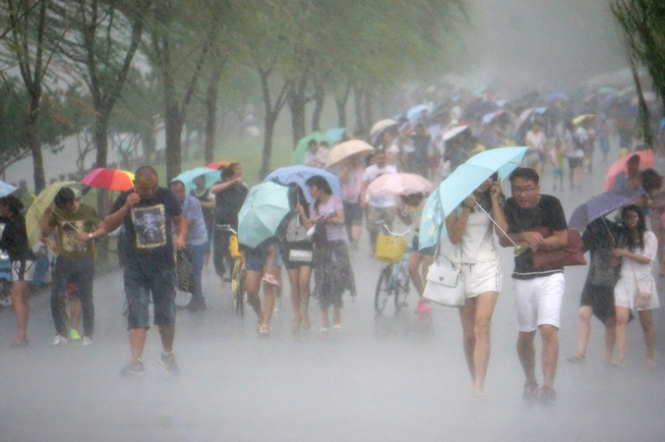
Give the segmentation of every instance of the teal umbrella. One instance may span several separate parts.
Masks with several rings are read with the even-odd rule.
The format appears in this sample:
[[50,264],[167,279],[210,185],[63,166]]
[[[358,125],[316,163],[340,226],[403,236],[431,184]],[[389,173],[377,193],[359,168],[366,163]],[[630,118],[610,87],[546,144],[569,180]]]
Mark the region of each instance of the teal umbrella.
[[331,140],[327,137],[323,133],[316,131],[299,140],[297,144],[296,148],[292,154],[291,159],[291,165],[298,165],[303,164],[304,160],[305,154],[307,150],[310,140],[314,140],[318,143],[325,141],[332,146]]
[[[519,166],[528,147],[504,147],[483,152],[472,157],[459,167],[445,180],[441,183],[437,191],[432,194],[426,204],[421,221],[419,244],[420,249],[435,245],[439,239],[447,234],[444,221],[447,216],[458,207],[461,202],[497,171],[501,181],[508,177],[513,170]],[[437,231],[442,232],[438,237]]]
[[238,239],[240,244],[251,248],[255,248],[268,239],[276,235],[278,229],[283,220],[291,211],[288,196],[289,187],[270,182],[266,182],[252,188],[247,196],[238,216]]
[[194,181],[194,179],[200,176],[204,176],[205,180],[205,187],[208,188],[213,186],[221,177],[221,171],[202,167],[198,167],[184,172],[179,175],[170,181],[182,181],[185,187],[187,194],[196,188]]
[[341,142],[346,131],[346,128],[333,128],[328,130],[325,134],[325,135],[332,143],[333,144],[337,144]]

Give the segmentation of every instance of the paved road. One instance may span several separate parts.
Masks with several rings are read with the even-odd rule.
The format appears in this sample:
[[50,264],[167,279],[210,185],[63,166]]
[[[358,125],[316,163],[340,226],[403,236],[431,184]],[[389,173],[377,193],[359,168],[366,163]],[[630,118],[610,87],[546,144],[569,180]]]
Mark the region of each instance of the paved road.
[[[557,380],[558,404],[547,409],[525,407],[521,400],[523,377],[515,350],[516,324],[510,281],[507,277],[493,320],[493,350],[487,382],[488,402],[473,402],[461,344],[461,328],[456,310],[438,307],[430,319],[420,319],[413,313],[414,295],[409,309],[395,316],[390,304],[384,316],[374,317],[372,299],[379,266],[367,258],[367,250],[362,249],[353,256],[359,295],[355,303],[346,300],[342,330],[325,338],[317,332],[295,336],[290,330],[291,314],[286,297],[275,316],[270,339],[259,339],[254,328],[254,316],[250,310],[243,320],[234,315],[229,292],[219,294],[217,277],[206,273],[204,281],[210,309],[202,314],[179,311],[176,349],[183,372],[179,378],[168,377],[156,361],[160,350],[157,331],[151,328],[145,355],[147,374],[139,378],[121,379],[117,373],[129,356],[122,308],[121,279],[119,273],[97,277],[95,289],[98,322],[94,347],[51,348],[49,344],[53,331],[46,292],[32,294],[31,347],[22,353],[5,350],[15,330],[12,310],[0,311],[0,438],[3,442],[152,441],[370,441],[511,440],[520,441],[603,440],[661,440],[665,439],[663,366],[665,359],[658,354],[659,367],[653,373],[643,374],[644,347],[638,324],[629,325],[628,362],[623,372],[605,368],[601,325],[594,320],[587,366],[572,366],[563,359],[575,352],[576,316],[585,268],[566,269],[567,286],[561,329],[561,361]],[[559,193],[568,214],[584,199],[601,190],[602,184],[588,177],[584,191]],[[665,343],[664,312],[656,312],[660,350]],[[512,271],[510,252],[505,250],[504,273]],[[311,309],[315,327],[320,321],[315,308]],[[547,179],[542,191],[547,192],[551,185]]]

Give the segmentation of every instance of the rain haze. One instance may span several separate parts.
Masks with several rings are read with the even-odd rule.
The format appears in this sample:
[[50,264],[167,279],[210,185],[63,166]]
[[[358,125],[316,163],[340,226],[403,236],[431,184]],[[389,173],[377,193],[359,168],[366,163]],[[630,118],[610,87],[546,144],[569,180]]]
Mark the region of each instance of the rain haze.
[[[471,158],[527,143],[532,126],[545,125],[541,152],[525,149],[505,163],[511,172],[520,163],[540,171],[540,193],[557,197],[568,221],[576,208],[608,189],[605,176],[621,155],[642,150],[635,90],[620,30],[605,0],[469,0],[448,36],[452,49],[435,72],[421,57],[414,60],[431,70],[414,76],[411,65],[372,84],[372,76],[401,61],[390,50],[374,65],[360,61],[341,76],[330,66],[323,81],[315,61],[300,97],[297,75],[289,78],[292,60],[264,64],[255,60],[287,52],[280,44],[298,39],[291,34],[267,37],[247,23],[273,33],[285,16],[267,8],[254,18],[250,6],[264,3],[251,0],[217,38],[226,44],[202,42],[207,36],[191,22],[217,23],[203,9],[182,19],[187,31],[176,36],[176,107],[185,106],[186,88],[201,50],[208,43],[217,60],[206,62],[179,131],[169,139],[161,73],[144,74],[162,64],[151,59],[165,40],[152,41],[167,31],[148,19],[138,54],[141,69],[131,71],[108,126],[109,151],[103,166],[133,171],[144,165],[153,166],[168,196],[154,192],[151,172],[138,173],[126,189],[140,196],[131,208],[111,182],[96,185],[89,173],[99,163],[94,149],[82,156],[82,146],[94,146],[94,106],[85,82],[78,83],[77,98],[90,113],[80,128],[55,136],[55,152],[43,142],[45,188],[56,181],[83,181],[74,194],[103,215],[124,210],[124,248],[111,217],[83,232],[98,243],[94,287],[94,337],[85,345],[86,312],[75,336],[71,334],[73,309],[65,314],[52,304],[53,270],[45,271],[29,290],[28,338],[8,349],[17,334],[17,318],[12,304],[0,306],[0,442],[351,441],[661,441],[665,439],[665,315],[662,308],[651,309],[656,340],[655,356],[647,356],[642,314],[634,310],[627,328],[625,359],[614,353],[607,358],[605,327],[594,315],[585,355],[578,356],[580,297],[589,279],[589,265],[565,266],[553,397],[543,381],[541,333],[535,334],[536,398],[525,393],[525,373],[517,351],[519,282],[512,278],[516,251],[509,243],[499,248],[501,228],[488,224],[498,256],[492,278],[500,290],[491,320],[491,354],[483,389],[474,389],[459,309],[422,301],[412,280],[405,298],[389,293],[376,304],[383,274],[406,278],[408,257],[391,265],[376,259],[369,231],[381,229],[367,217],[394,208],[392,231],[412,243],[415,216],[430,216],[422,206],[431,192]],[[169,298],[173,269],[164,272],[155,250],[180,248],[179,240],[166,238],[187,223],[187,205],[204,206],[200,218],[204,240],[192,243],[197,221],[190,222],[186,248],[194,250],[191,266],[199,265],[202,301],[191,287]],[[444,231],[452,236],[452,223],[480,214],[473,204],[492,210],[491,190],[472,193],[496,172],[505,197],[523,198],[527,190],[515,192],[499,163],[457,201]],[[23,157],[1,156],[2,180],[16,185],[26,208],[37,200],[33,160],[24,146]],[[327,238],[307,259],[284,251],[292,218],[298,229],[309,230],[306,243],[318,236],[313,210],[328,225]],[[598,134],[597,148],[579,156],[579,178],[560,145],[575,144],[566,122],[585,114],[575,125]],[[371,193],[371,183],[391,169],[421,175],[427,189]],[[302,283],[306,259],[313,260],[311,301],[294,306],[287,262],[295,263]],[[175,343],[169,352],[155,321],[163,295],[175,312]],[[62,78],[87,78],[71,59],[56,57],[53,90],[74,94]],[[333,314],[338,305],[321,294],[348,276],[347,259],[356,289],[343,292],[341,318]],[[149,303],[149,327],[141,359],[135,357],[136,327],[142,302]],[[304,164],[333,172],[323,185],[304,180],[319,173],[288,175],[282,168]],[[237,229],[244,258],[217,259],[234,248],[216,236],[228,226]],[[134,278],[168,287],[151,293],[128,285],[128,266],[146,272]],[[483,135],[503,114],[510,128],[510,144]],[[234,265],[246,291],[259,287],[260,318],[247,294],[238,306]],[[5,37],[0,37],[3,75],[20,80]],[[665,174],[662,125],[652,154],[649,166]],[[343,169],[366,161],[379,162],[376,177],[364,172],[348,178]],[[642,78],[654,122],[663,113],[646,74]],[[420,128],[427,131],[424,173],[419,173],[416,156]],[[656,299],[665,289],[655,254],[650,264]],[[271,107],[284,97],[280,117],[268,122],[265,89],[271,89]],[[629,136],[618,131],[603,133],[604,121],[631,121]],[[405,31],[393,17],[367,34]],[[44,268],[54,256],[39,239],[46,222],[35,230]],[[454,140],[460,135],[468,141],[462,162],[454,157]],[[362,141],[334,164],[334,146]],[[329,130],[343,126],[338,104],[344,93],[346,127],[335,140]],[[419,209],[401,207],[412,193],[426,193]],[[210,118],[218,123],[211,149],[205,148]],[[534,255],[539,247],[519,239],[507,215],[511,235]],[[611,179],[631,183],[627,168],[618,167]],[[309,140],[329,142],[330,151],[310,150]],[[209,162],[238,160],[242,174],[226,163],[202,169]],[[118,201],[114,208],[99,196],[103,187]],[[239,202],[227,193],[232,185],[245,189]],[[332,31],[323,34],[334,44],[350,45]],[[261,183],[270,171],[277,177],[274,190]],[[665,195],[640,192],[646,205]],[[116,37],[127,40],[131,34],[130,18],[124,18],[127,28]],[[217,113],[209,117],[213,78]],[[408,8],[410,3],[390,0],[385,8]],[[608,223],[622,219],[614,209],[605,213]],[[6,203],[0,198],[0,223],[4,230]],[[63,336],[54,327],[54,317],[62,314]],[[322,2],[280,0],[274,4],[317,4]],[[344,224],[351,209],[363,220]],[[269,226],[266,217],[281,210],[287,210]],[[359,59],[338,52],[336,63]],[[302,128],[296,108],[299,96],[303,101]],[[380,120],[394,119],[385,129],[373,130]],[[483,261],[464,263],[470,275]],[[173,161],[173,137],[180,139],[177,158]],[[180,173],[181,188],[166,185]],[[426,111],[410,114],[408,110],[422,103]],[[664,217],[648,216],[647,229]],[[602,75],[614,83],[587,82]],[[55,191],[45,206],[59,204]],[[199,40],[182,43],[189,31]],[[203,259],[208,243],[212,243],[211,257]],[[148,137],[140,128],[150,119]],[[486,111],[470,112],[476,102]],[[60,250],[71,252],[60,236]],[[5,272],[0,261],[0,290]],[[306,217],[299,212],[310,201]],[[225,68],[216,78],[215,65]],[[63,120],[75,118],[61,110]]]

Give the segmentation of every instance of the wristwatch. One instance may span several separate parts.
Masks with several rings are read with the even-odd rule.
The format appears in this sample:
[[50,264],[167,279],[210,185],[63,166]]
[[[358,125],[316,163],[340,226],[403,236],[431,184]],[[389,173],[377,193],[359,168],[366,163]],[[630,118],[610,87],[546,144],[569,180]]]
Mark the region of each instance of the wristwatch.
[[93,240],[94,239],[91,233],[88,233],[88,235],[89,239]]

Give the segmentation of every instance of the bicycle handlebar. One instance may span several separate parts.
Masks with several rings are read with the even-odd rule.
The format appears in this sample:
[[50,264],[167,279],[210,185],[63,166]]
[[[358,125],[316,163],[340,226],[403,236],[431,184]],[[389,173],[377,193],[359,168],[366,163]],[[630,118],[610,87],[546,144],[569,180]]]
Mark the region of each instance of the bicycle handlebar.
[[374,223],[374,224],[382,227],[382,229],[392,236],[397,237],[402,237],[413,231],[415,229],[410,228],[405,231],[405,232],[401,233],[397,233],[390,230],[384,221],[378,221]]

